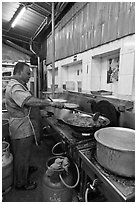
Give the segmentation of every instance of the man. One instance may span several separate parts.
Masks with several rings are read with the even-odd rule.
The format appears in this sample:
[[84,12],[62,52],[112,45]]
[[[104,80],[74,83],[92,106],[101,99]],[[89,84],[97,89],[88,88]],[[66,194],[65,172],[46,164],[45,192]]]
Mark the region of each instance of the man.
[[14,161],[14,184],[16,189],[27,190],[31,190],[37,187],[36,183],[30,181],[28,176],[29,170],[29,162],[31,154],[31,151],[34,140],[37,146],[38,144],[38,139],[39,133],[36,118],[33,113],[36,113],[33,109],[37,107],[44,106],[52,105],[53,106],[57,105],[45,99],[40,99],[32,96],[26,85],[30,78],[30,67],[26,63],[22,62],[18,62],[14,67],[13,76],[6,88],[6,95],[5,93],[6,101],[6,106],[10,117],[9,122],[9,128],[11,139],[11,144]]

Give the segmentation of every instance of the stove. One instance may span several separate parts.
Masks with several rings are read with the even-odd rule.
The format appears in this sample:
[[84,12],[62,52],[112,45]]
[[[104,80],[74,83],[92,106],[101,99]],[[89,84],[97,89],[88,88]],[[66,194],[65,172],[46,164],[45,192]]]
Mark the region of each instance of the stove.
[[[89,179],[89,183],[93,184],[93,181],[97,182],[96,183],[94,187],[100,191],[108,201],[112,202],[131,201],[135,201],[135,178],[127,178],[116,175],[103,167],[97,162],[95,154],[96,150],[96,149],[95,145],[94,148],[89,148],[81,150],[79,150],[79,154],[81,158],[81,166],[84,171],[83,174],[85,175],[84,178],[85,179],[86,175]],[[81,192],[85,192],[87,187],[87,183],[86,186],[82,187]],[[80,195],[83,197],[84,197],[84,195]],[[92,184],[91,187],[93,187]]]
[[[85,193],[87,188],[89,188],[93,187],[92,191],[96,190],[93,192],[91,197],[98,197],[96,201],[103,201],[103,203],[105,199],[110,202],[121,202],[126,201],[130,202],[131,201],[135,201],[135,179],[133,178],[126,178],[115,175],[102,167],[97,161],[95,156],[96,148],[96,141],[92,133],[88,134],[77,133],[77,132],[73,130],[65,124],[59,121],[56,117],[52,116],[53,117],[48,117],[47,120],[48,124],[58,133],[60,140],[65,142],[66,147],[65,147],[69,155],[77,164],[81,172],[80,184],[78,185],[80,186],[79,193],[79,197],[81,201],[85,201]],[[95,186],[93,185],[95,182]]]

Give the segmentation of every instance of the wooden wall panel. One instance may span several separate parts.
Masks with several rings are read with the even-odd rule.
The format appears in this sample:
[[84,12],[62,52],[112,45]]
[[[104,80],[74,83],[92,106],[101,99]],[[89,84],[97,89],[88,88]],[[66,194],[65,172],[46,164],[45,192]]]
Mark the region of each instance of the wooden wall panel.
[[87,27],[89,19],[88,21],[87,16],[87,5],[83,7],[83,34],[84,38],[82,39],[84,39],[83,44],[83,49],[86,50],[87,50],[88,46],[87,43]]
[[73,18],[73,38],[74,48],[74,52],[75,54],[78,50],[77,49],[78,40],[77,33],[77,25],[78,27],[77,22],[77,18]]
[[[77,23],[76,32],[76,37],[75,37],[77,41],[77,46],[76,53],[78,53],[80,49],[81,33],[82,32],[81,23],[81,19],[79,15],[77,15],[76,18],[76,25]],[[75,51],[74,52],[75,54]]]
[[91,4],[89,4],[89,20],[90,18],[89,23],[89,39],[88,40],[89,44],[89,48],[94,47],[94,36],[95,24],[96,12],[97,8],[97,4],[94,2]]
[[58,56],[57,59],[61,58],[60,57],[61,45],[61,24],[59,24],[58,29],[58,47],[54,48],[57,49],[58,54],[56,55]]
[[109,37],[109,33],[108,30],[109,28],[108,27],[109,23],[108,25],[109,17],[109,4],[111,3],[107,2],[104,2],[102,6],[102,10],[101,23],[102,24],[101,31],[101,44],[103,44],[107,42]]
[[69,48],[68,39],[68,26],[67,24],[64,28],[64,49],[65,57],[69,56],[68,55],[68,46]]
[[62,52],[61,56],[63,57],[64,56],[65,57],[66,56],[65,49],[65,44],[66,46],[65,39],[65,27],[63,27],[62,32],[62,36],[61,40],[62,48],[61,52]]
[[87,4],[87,49],[91,48],[90,47],[89,39],[90,37],[90,31],[89,33],[90,29],[90,25],[89,16],[89,12],[90,6],[89,5],[91,4]]
[[70,56],[74,51],[73,37],[72,33],[73,35],[73,21],[70,21],[68,24],[69,35],[68,44],[67,51],[68,49],[68,56]]
[[128,30],[128,16],[127,7],[127,3],[125,2],[121,2],[119,3],[120,5],[119,15],[118,22],[118,38],[122,38],[121,37],[128,34],[129,33]]
[[128,17],[129,21],[129,26],[128,24],[129,33],[135,33],[135,2],[131,2],[127,4],[129,4],[129,10],[128,14],[129,18]]
[[108,35],[109,33],[107,41],[112,41],[116,39],[117,37],[118,22],[119,10],[119,4],[115,3],[116,2],[113,2],[109,3],[108,18]]
[[94,29],[94,45],[95,47],[101,44],[101,26],[102,28],[101,23],[102,9],[102,3],[98,4],[97,5],[95,13],[95,22],[94,26],[95,24]]
[[80,26],[79,24],[80,28],[80,52],[82,52],[83,48],[83,11],[82,9],[79,15],[80,21]]
[[[86,50],[91,49],[102,44],[107,43],[127,35],[135,33],[135,2],[76,2],[69,12],[62,19],[56,29],[55,34],[55,38],[56,60],[71,56],[78,53]],[[48,36],[47,43],[47,63],[51,63],[51,52],[52,54],[51,45],[51,36]]]
[[59,49],[60,54],[60,58],[64,57],[63,56],[63,28],[60,32],[60,51]]
[[[71,46],[70,53],[71,53],[70,56],[72,54],[73,56],[74,52],[74,21],[72,19],[71,24]],[[68,48],[69,50],[69,47]]]

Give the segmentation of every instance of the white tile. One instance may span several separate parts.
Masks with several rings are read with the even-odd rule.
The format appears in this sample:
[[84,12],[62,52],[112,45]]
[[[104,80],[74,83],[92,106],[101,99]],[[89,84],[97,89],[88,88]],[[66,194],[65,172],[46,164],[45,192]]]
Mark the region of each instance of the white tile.
[[101,74],[101,66],[100,62],[96,62],[94,61],[91,65],[91,76],[93,77],[94,76],[99,77]]
[[87,63],[90,63],[92,60],[92,51],[91,50],[86,53]]
[[101,68],[101,77],[106,77],[107,80],[107,62],[104,67],[103,65]]
[[87,76],[86,83],[86,90],[89,90],[90,92],[91,88],[91,84],[92,80],[90,76]]
[[119,75],[132,75],[134,72],[135,61],[134,63],[135,57],[134,58],[135,54],[133,51],[132,53],[128,53],[120,55],[120,62],[119,71]]
[[91,77],[91,85],[90,86],[92,91],[95,91],[100,89],[100,77]]
[[101,77],[100,85],[101,89],[105,90],[107,83],[107,78],[105,77]]
[[123,75],[119,77],[118,90],[118,94],[123,95],[131,95],[132,94],[133,84],[133,75]]
[[133,35],[125,37],[122,41],[122,46],[121,53],[124,54],[133,52],[135,49],[135,35]]

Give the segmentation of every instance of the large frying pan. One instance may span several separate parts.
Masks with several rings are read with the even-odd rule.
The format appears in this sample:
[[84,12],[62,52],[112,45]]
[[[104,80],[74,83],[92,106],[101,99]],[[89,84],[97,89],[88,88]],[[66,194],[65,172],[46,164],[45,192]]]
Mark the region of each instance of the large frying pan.
[[[95,131],[100,129],[101,128],[106,127],[110,122],[108,118],[107,120],[107,118],[103,116],[99,116],[99,119],[100,117],[103,121],[102,125],[98,127],[94,126],[83,127],[81,126],[70,124],[68,121],[68,119],[73,117],[75,113],[69,113],[69,114],[64,116],[62,119],[62,120],[65,124],[69,126],[73,129],[78,132],[85,133],[91,133],[95,132]],[[81,113],[81,114],[83,117],[87,117],[88,116],[92,118],[94,116],[90,115]]]

